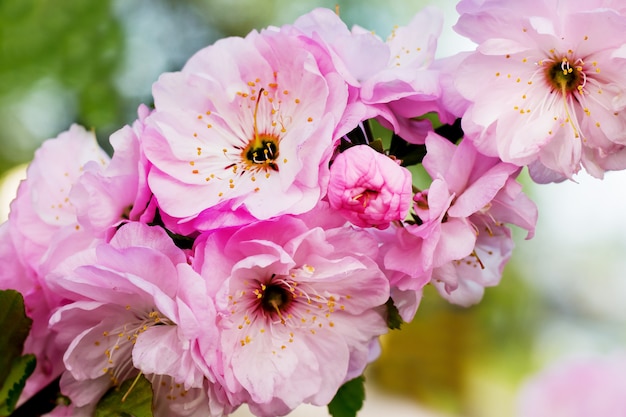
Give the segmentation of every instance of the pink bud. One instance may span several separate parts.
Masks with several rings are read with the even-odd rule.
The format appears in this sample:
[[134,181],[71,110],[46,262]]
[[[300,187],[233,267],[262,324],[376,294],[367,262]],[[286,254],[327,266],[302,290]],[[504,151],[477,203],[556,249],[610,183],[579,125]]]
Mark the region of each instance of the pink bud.
[[387,228],[392,221],[404,219],[408,213],[412,196],[412,180],[411,173],[396,161],[364,144],[350,148],[337,156],[330,169],[331,176],[328,191],[328,199],[332,208],[336,209],[352,223],[362,227],[375,227],[381,229]]

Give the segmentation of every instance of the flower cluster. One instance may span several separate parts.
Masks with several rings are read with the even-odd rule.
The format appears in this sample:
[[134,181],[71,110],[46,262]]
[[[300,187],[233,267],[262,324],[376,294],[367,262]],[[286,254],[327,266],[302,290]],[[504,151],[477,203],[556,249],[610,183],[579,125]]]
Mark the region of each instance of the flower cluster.
[[[607,0],[567,3],[554,1],[462,0],[457,30],[479,44],[475,52],[438,60],[434,54],[443,19],[438,9],[427,8],[385,40],[360,27],[349,29],[332,10],[317,9],[284,26],[220,40],[191,57],[181,71],[163,74],[153,86],[154,108],[140,106],[137,121],[111,135],[112,158],[98,147],[94,133],[76,125],[39,148],[12,204],[9,220],[0,227],[0,287],[20,290],[34,324],[24,349],[37,355],[37,369],[22,395],[26,398],[60,375],[61,390],[72,404],[58,407],[52,415],[91,416],[100,398],[112,388],[143,375],[152,385],[154,414],[160,416],[224,416],[246,403],[257,416],[285,415],[301,404],[328,405],[342,384],[359,376],[378,353],[378,337],[387,332],[393,314],[412,321],[425,285],[433,284],[448,301],[465,306],[479,302],[487,286],[497,285],[513,248],[510,224],[533,234],[538,211],[515,179],[526,164],[537,181],[560,181],[584,167],[594,175],[626,166],[624,157],[625,9]],[[409,166],[422,164],[431,181],[427,189],[416,189]],[[389,129],[392,139],[382,141],[372,135],[372,124]]]

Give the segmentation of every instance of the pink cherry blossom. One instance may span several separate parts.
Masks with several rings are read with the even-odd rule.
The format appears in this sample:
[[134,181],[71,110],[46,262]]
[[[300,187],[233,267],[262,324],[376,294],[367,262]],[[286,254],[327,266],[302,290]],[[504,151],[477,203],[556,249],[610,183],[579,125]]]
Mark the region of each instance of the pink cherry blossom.
[[12,238],[10,230],[16,226],[10,222],[0,223],[0,290],[16,290],[23,296],[26,315],[32,320],[31,329],[25,341],[23,352],[34,354],[37,360],[35,371],[28,379],[19,401],[21,403],[46,386],[54,379],[59,376],[63,369],[62,357],[63,351],[54,341],[54,335],[49,332],[48,323],[51,313],[60,305],[62,300],[49,290],[38,274],[29,266],[22,262]]
[[386,331],[386,323],[379,309],[389,298],[388,282],[373,260],[377,252],[377,243],[366,232],[347,227],[325,230],[318,227],[312,228],[297,219],[284,216],[274,220],[262,222],[234,230],[223,229],[199,238],[194,262],[202,275],[223,283],[209,291],[216,294],[218,311],[223,318],[221,325],[221,349],[224,362],[223,373],[227,389],[248,396],[247,402],[254,413],[260,416],[284,415],[301,403],[326,405],[344,382],[361,374],[370,357],[372,342]]
[[48,322],[51,314],[63,301],[62,297],[50,290],[42,278],[53,261],[45,259],[47,251],[68,236],[84,243],[83,232],[77,220],[75,210],[69,199],[70,189],[80,176],[85,165],[91,163],[107,165],[109,158],[98,145],[94,134],[77,125],[72,125],[70,129],[47,141],[35,153],[34,158],[27,170],[27,178],[20,183],[16,197],[12,202],[8,222],[2,226],[0,234],[0,289],[17,289],[23,295],[27,314],[33,321],[32,329],[25,343],[25,352],[36,354],[37,366],[34,374],[28,381],[20,400],[26,399],[59,375],[63,365],[61,360],[62,348],[55,343],[53,334],[49,333]]
[[357,145],[349,148],[337,156],[331,165],[330,174],[330,180],[327,196],[332,208],[337,210],[355,225],[363,227],[370,227],[387,228],[390,222],[403,220],[408,213],[411,204],[412,192],[412,179],[410,171],[400,166],[398,162],[366,145]]
[[620,417],[626,416],[626,404],[623,397],[623,393],[626,386],[626,356],[622,353],[615,353],[610,355],[568,359],[552,364],[531,377],[523,384],[518,396],[517,417],[585,417],[589,416]]
[[479,302],[485,286],[496,285],[499,281],[504,263],[510,258],[512,243],[509,230],[505,228],[505,223],[513,224],[528,230],[527,239],[533,236],[537,215],[536,207],[522,192],[521,187],[514,179],[519,170],[515,165],[502,162],[497,158],[480,155],[470,140],[464,139],[458,146],[434,133],[430,133],[426,140],[427,153],[422,163],[433,180],[429,188],[415,195],[414,213],[419,221],[397,229],[395,239],[388,239],[383,243],[384,263],[386,269],[394,272],[391,284],[402,291],[420,291],[425,283],[432,280],[445,298],[458,304],[467,305]]
[[498,285],[502,276],[503,269],[511,256],[514,245],[511,236],[511,231],[505,224],[513,224],[528,231],[526,238],[532,239],[537,218],[537,209],[533,202],[522,192],[522,186],[510,176],[504,185],[489,204],[469,217],[468,220],[478,232],[473,252],[464,258],[452,261],[433,271],[433,283],[439,290],[443,297],[456,304],[467,306],[477,303],[482,299],[485,287]]
[[625,114],[626,57],[623,46],[626,42],[626,15],[620,1],[559,2],[552,0],[535,0],[523,2],[508,0],[481,1],[465,0],[457,5],[461,16],[455,29],[479,44],[476,52],[466,58],[456,73],[456,87],[472,103],[463,118],[463,126],[480,151],[518,165],[529,165],[534,179],[539,182],[559,181],[574,176],[583,166],[591,175],[602,178],[604,171],[626,168],[626,118]]
[[385,42],[371,32],[355,25],[351,31],[334,12],[328,9],[316,9],[296,20],[294,27],[310,38],[309,42],[316,42],[328,50],[338,71],[350,86],[349,117],[358,121],[375,117],[385,125],[410,142],[423,143],[425,135],[432,127],[429,121],[415,119],[431,111],[438,111],[443,121],[452,122],[451,116],[439,102],[441,94],[439,82],[439,71],[429,68],[433,62],[438,38],[442,27],[442,12],[437,8],[427,7],[415,15],[408,25],[396,28]]
[[[435,267],[432,279],[444,297],[457,304],[466,305],[478,302],[482,297],[484,287],[498,284],[504,264],[508,261],[513,247],[510,232],[504,225],[506,221],[528,230],[527,239],[533,236],[537,215],[536,207],[522,192],[521,187],[514,179],[518,172],[512,164],[503,163],[499,159],[483,156],[477,152],[471,141],[464,140],[457,146],[433,133],[427,139],[427,154],[423,162],[426,169],[435,179],[429,190],[427,202],[429,207],[432,200],[444,201],[448,198],[453,198],[447,210],[444,224],[455,220],[460,227],[451,234],[443,232],[437,245]],[[445,252],[464,246],[459,239],[464,235],[463,242],[470,243],[467,226],[473,228],[472,249],[460,258],[456,252],[452,259]]]
[[139,109],[139,119],[135,121],[132,127],[126,126],[111,135],[109,140],[115,151],[109,165],[105,166],[92,162],[87,163],[82,174],[72,187],[69,198],[76,211],[78,221],[82,227],[87,228],[93,235],[98,235],[112,227],[118,226],[122,221],[131,220],[139,220],[145,211],[152,196],[147,184],[147,174],[149,165],[142,153],[139,140],[144,128],[143,123],[150,111],[143,104]]
[[[147,129],[142,139],[148,159],[154,166],[149,173],[149,183],[161,210],[170,216],[189,222],[203,213],[201,224],[208,229],[212,218],[220,211],[241,212],[243,216],[264,219],[286,213],[302,213],[313,208],[325,193],[328,179],[328,164],[337,140],[344,132],[335,132],[347,104],[347,86],[328,64],[324,65],[305,43],[297,38],[275,30],[266,30],[260,33],[253,32],[243,39],[234,37],[221,40],[197,53],[187,63],[181,72],[162,75],[153,88],[156,110],[146,119]],[[225,218],[218,214],[221,223]],[[238,223],[231,219],[228,224]]]
[[450,302],[458,305],[467,306],[478,303],[483,297],[485,287],[498,285],[502,277],[503,270],[511,255],[514,246],[510,230],[506,226],[491,224],[488,231],[478,234],[473,250],[469,255],[461,259],[456,259],[435,269],[432,275],[432,282],[442,296]]
[[92,162],[104,166],[108,165],[109,157],[98,145],[94,134],[77,125],[72,125],[68,131],[62,133],[56,138],[45,141],[36,152],[33,160],[27,170],[27,178],[19,186],[16,198],[11,204],[9,220],[16,225],[12,230],[18,254],[24,261],[35,269],[49,246],[54,234],[63,228],[79,231],[80,227],[78,223],[75,210],[69,198],[71,189],[83,172],[85,164]]
[[64,356],[66,372],[62,389],[78,408],[91,405],[108,389],[142,372],[153,384],[156,407],[170,410],[160,415],[177,415],[172,409],[180,395],[199,396],[206,399],[195,404],[202,409],[208,409],[206,384],[210,365],[214,360],[216,339],[215,310],[211,299],[206,296],[205,281],[189,266],[185,253],[176,247],[163,229],[132,222],[123,225],[110,241],[70,257],[45,277],[50,286],[74,301],[58,309],[51,319],[51,326],[58,334],[59,341],[69,346]]
[[390,227],[383,230],[374,228],[366,229],[380,245],[376,260],[380,268],[388,279],[390,284],[390,294],[403,320],[409,323],[413,318],[421,300],[423,287],[430,282],[432,271],[432,260],[429,256],[433,253],[427,246],[433,239],[425,239],[429,234],[436,231],[436,223],[432,222],[430,227],[422,229],[423,236],[418,236],[407,229],[409,225],[392,223]]

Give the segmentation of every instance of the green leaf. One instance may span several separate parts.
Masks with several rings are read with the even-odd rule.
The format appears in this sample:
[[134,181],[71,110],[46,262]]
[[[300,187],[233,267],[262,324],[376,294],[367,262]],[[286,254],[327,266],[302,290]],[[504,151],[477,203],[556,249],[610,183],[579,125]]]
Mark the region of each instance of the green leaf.
[[365,397],[365,389],[364,384],[365,380],[364,376],[360,376],[347,382],[342,386],[339,389],[332,401],[328,405],[329,413],[334,417],[355,417],[358,411],[362,408]]
[[430,112],[414,119],[419,120],[427,120],[431,122],[433,129],[437,129],[439,127],[443,125],[443,124],[440,120],[438,113],[434,112]]
[[426,146],[422,144],[422,145],[413,144],[409,143],[398,135],[394,134],[393,133],[389,147],[389,153],[401,161],[401,165],[405,167],[420,164],[426,154]]
[[390,330],[400,329],[404,322],[398,311],[397,307],[396,307],[392,298],[389,298],[386,303],[387,311],[387,325]]
[[99,417],[152,417],[152,402],[153,396],[151,383],[141,374],[137,378],[126,380],[121,386],[112,388],[101,399],[97,405],[94,416]]
[[375,150],[380,153],[384,153],[384,145],[382,140],[381,139],[377,139],[371,142],[370,142],[369,146],[373,148]]
[[460,139],[462,139],[464,135],[461,124],[461,118],[457,118],[453,124],[445,124],[440,126],[435,129],[435,133],[440,135],[447,139],[452,143],[458,143]]
[[0,386],[2,388],[7,377],[12,370],[14,364],[22,355],[24,342],[30,331],[32,320],[26,316],[23,297],[20,293],[14,290],[2,290],[0,293],[0,305],[3,306],[0,310],[0,328],[2,331],[0,334]]
[[27,379],[33,372],[36,366],[36,357],[32,354],[27,354],[16,359],[13,363],[8,375],[0,389],[0,416],[7,416],[13,412],[24,387]]

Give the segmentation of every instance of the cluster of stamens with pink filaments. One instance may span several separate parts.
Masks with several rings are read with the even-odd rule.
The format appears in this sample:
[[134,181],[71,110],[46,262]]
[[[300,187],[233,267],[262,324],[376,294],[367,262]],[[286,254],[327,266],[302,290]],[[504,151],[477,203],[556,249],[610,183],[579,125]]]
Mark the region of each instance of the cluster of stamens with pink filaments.
[[[296,335],[293,331],[307,331],[314,335],[320,329],[326,327],[331,328],[335,327],[332,317],[336,311],[346,311],[346,307],[342,300],[351,300],[351,295],[342,296],[325,292],[321,294],[307,282],[297,281],[297,271],[285,276],[273,274],[268,278],[248,280],[244,282],[245,289],[239,290],[228,296],[231,317],[236,321],[237,329],[243,331],[240,343],[242,347],[252,343],[255,337],[266,335],[269,331],[269,337],[280,337],[281,332],[274,332],[275,326],[285,326],[289,331],[280,349],[286,349],[289,343],[293,343]],[[315,269],[311,266],[306,265],[301,269],[307,274],[311,274]],[[250,331],[250,327],[254,327],[254,331]]]

